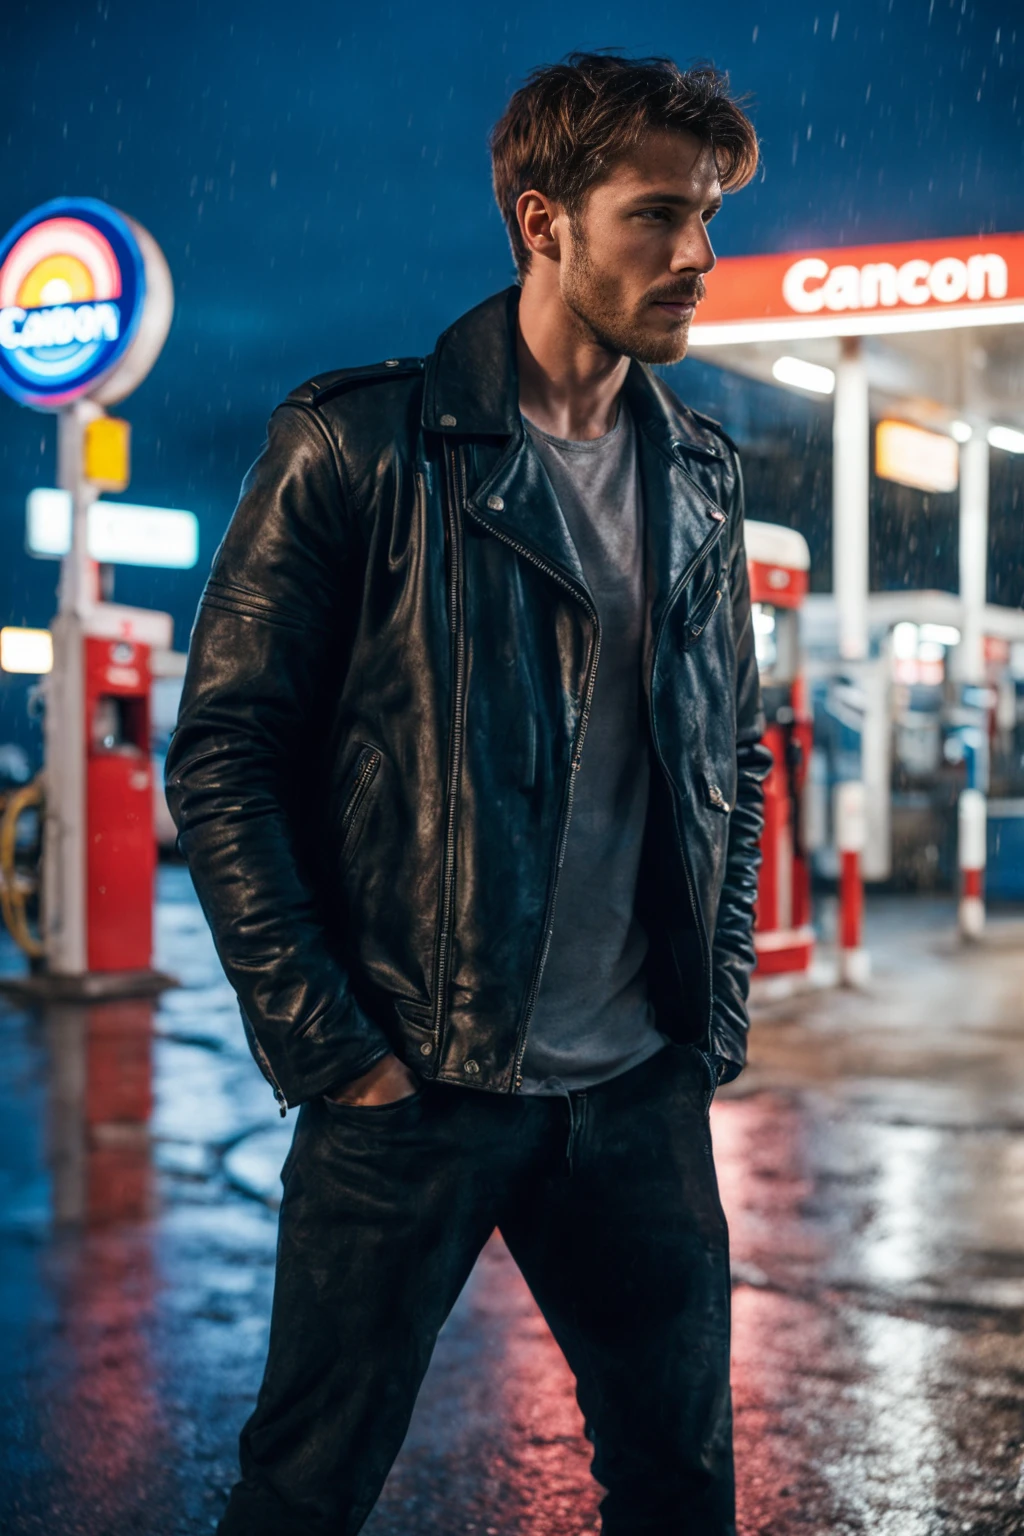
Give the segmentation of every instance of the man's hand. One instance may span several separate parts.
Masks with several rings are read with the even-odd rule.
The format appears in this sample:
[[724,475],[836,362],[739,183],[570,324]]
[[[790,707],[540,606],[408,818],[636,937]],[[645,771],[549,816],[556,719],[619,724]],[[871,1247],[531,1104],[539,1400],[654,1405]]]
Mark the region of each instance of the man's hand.
[[384,1105],[411,1096],[418,1088],[419,1082],[415,1075],[393,1054],[389,1054],[376,1063],[366,1074],[334,1091],[323,1096],[334,1103],[362,1106]]

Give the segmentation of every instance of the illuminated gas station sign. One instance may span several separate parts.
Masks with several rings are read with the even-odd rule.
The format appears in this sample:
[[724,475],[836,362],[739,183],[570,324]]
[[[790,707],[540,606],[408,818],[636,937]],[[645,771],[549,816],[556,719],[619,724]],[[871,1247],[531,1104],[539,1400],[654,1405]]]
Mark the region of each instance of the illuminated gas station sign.
[[707,296],[700,306],[690,335],[694,346],[805,336],[867,335],[1024,321],[1024,234],[1012,233],[720,259],[707,281]]
[[134,339],[146,299],[145,261],[132,228],[122,215],[94,198],[61,198],[44,204],[21,219],[0,243],[0,387],[18,403],[44,409],[58,409],[85,395],[117,366]]
[[788,266],[782,280],[782,296],[791,310],[798,313],[834,312],[908,306],[916,308],[931,304],[954,304],[966,299],[970,303],[1008,296],[1008,263],[999,252],[976,251],[965,257],[949,255],[934,261],[914,256],[898,265],[893,261],[870,261],[858,266],[847,260],[832,266],[824,257],[804,257]]
[[21,405],[58,414],[58,490],[41,489],[29,496],[29,550],[63,557],[58,612],[49,631],[7,627],[0,633],[0,671],[44,674],[46,808],[43,843],[44,931],[28,952],[45,960],[45,973],[79,985],[85,974],[116,973],[89,996],[151,984],[154,863],[149,719],[152,649],[169,649],[174,628],[169,615],[115,604],[97,574],[97,563],[188,568],[197,562],[197,521],[190,512],[99,501],[99,490],[123,492],[130,482],[130,425],[104,409],[129,395],[147,375],[165,343],[173,313],[173,283],[164,257],[152,235],[134,219],[93,198],[58,198],[31,211],[0,240],[0,389]]

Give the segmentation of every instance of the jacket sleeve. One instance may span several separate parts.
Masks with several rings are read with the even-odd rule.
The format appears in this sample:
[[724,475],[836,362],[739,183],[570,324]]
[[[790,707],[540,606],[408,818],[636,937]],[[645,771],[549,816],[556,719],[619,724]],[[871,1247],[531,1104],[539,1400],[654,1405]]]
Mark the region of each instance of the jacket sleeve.
[[745,1062],[749,1021],[747,1005],[751,972],[755,962],[753,930],[763,817],[763,782],[772,764],[772,754],[762,741],[765,728],[754,642],[749,583],[743,533],[744,506],[742,473],[734,450],[734,488],[730,513],[730,591],[737,660],[736,699],[737,787],[729,824],[724,881],[718,909],[712,953],[713,988],[712,1049],[726,1061],[723,1082],[738,1076]]
[[352,590],[355,549],[339,459],[318,418],[305,406],[285,404],[271,417],[266,448],[244,480],[240,500],[213,564],[193,630],[179,716],[167,757],[167,794],[179,841],[229,982],[237,993],[251,1048],[284,1109],[363,1074],[390,1049],[383,1031],[361,1011],[318,915],[314,891],[298,854],[289,807],[310,768],[310,723],[326,720],[326,679],[345,665],[346,593]]

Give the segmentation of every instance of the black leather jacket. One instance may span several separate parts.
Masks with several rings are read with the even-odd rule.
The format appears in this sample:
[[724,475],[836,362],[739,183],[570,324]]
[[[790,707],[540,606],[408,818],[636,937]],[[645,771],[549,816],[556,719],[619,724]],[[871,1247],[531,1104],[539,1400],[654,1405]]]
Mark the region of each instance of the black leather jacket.
[[[391,1049],[420,1075],[494,1091],[514,1091],[551,931],[554,898],[600,649],[599,620],[571,539],[519,413],[515,350],[517,288],[484,302],[443,333],[430,357],[332,373],[298,388],[277,411],[212,568],[194,629],[178,725],[167,757],[168,795],[184,853],[259,1063],[282,1104],[302,1101],[363,1074]],[[650,982],[660,1029],[743,1065],[763,778],[767,768],[742,531],[742,486],[736,451],[717,425],[687,409],[649,369],[633,363],[624,386],[636,424],[647,538],[644,674],[652,748],[652,789],[636,902],[650,939]]]

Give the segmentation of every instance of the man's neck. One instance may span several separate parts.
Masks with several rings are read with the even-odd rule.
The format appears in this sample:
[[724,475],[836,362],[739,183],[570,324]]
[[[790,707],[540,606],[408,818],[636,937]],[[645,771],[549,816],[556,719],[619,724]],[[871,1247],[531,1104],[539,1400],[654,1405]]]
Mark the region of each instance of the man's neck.
[[527,278],[520,298],[517,343],[521,411],[534,425],[554,436],[572,440],[590,440],[607,434],[616,424],[619,398],[629,366],[629,358],[609,352],[587,333],[582,321],[567,307],[556,285],[542,285]]

